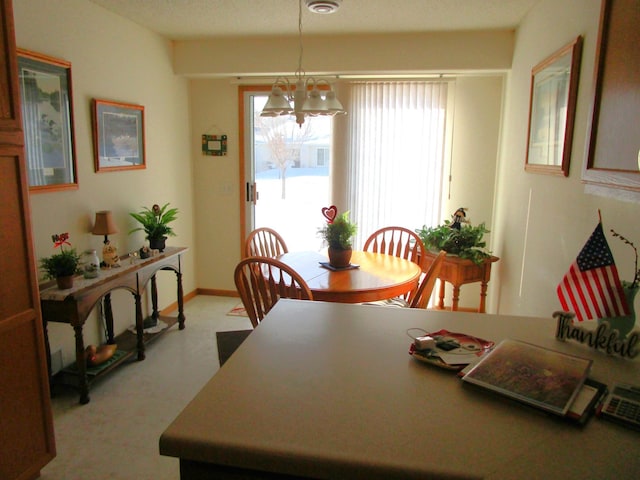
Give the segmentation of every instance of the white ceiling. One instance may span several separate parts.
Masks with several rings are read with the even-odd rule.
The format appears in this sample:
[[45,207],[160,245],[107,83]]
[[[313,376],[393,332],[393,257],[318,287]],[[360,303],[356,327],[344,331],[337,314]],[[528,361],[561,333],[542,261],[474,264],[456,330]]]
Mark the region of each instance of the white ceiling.
[[[516,27],[527,13],[539,0],[343,0],[339,11],[329,15],[313,14],[303,6],[303,32],[308,34],[375,33],[489,29],[511,29]],[[91,0],[92,2],[164,36],[171,39],[190,39],[214,36],[296,34],[298,30],[298,0]]]

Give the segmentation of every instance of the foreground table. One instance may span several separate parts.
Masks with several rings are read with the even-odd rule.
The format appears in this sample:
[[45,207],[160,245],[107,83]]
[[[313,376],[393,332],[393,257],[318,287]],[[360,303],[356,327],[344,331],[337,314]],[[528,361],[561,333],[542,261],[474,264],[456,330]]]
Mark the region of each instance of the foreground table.
[[319,262],[328,262],[328,258],[320,253],[310,251],[306,252],[291,252],[281,255],[278,259],[296,270],[308,284],[313,294],[315,300],[348,303],[359,303],[387,299],[402,295],[412,290],[417,286],[422,271],[417,264],[401,258],[380,253],[354,251],[350,262],[359,266],[358,268],[335,271],[330,270],[322,266]]
[[417,362],[406,353],[411,340],[405,331],[416,326],[431,332],[443,328],[497,341],[509,337],[595,359],[592,376],[609,384],[615,381],[639,382],[640,362],[600,354],[574,342],[556,341],[554,319],[501,316],[461,312],[430,311],[281,299],[270,313],[162,435],[159,444],[161,454],[180,458],[181,479],[228,478],[306,478],[334,479],[517,478],[573,479],[636,478],[640,468],[640,445],[638,433],[594,417],[582,428],[525,406],[463,384],[454,373]]

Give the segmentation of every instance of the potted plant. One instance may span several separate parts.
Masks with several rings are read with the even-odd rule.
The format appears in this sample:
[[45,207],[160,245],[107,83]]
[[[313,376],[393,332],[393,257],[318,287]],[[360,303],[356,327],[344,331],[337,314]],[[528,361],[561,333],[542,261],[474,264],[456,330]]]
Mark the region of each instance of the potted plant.
[[640,288],[640,270],[638,267],[638,251],[633,242],[632,242],[612,229],[611,232],[614,237],[618,238],[626,244],[632,247],[635,253],[634,276],[632,281],[622,280],[622,287],[629,311],[629,314],[615,317],[611,317],[598,319],[599,324],[605,321],[609,323],[610,327],[619,331],[620,338],[625,338],[634,328],[636,322],[635,307],[634,309],[635,298]]
[[445,220],[444,224],[434,227],[427,227],[426,225],[416,230],[428,251],[437,252],[443,249],[448,254],[457,256],[464,259],[468,259],[477,264],[481,264],[483,261],[491,256],[491,252],[486,250],[486,243],[483,239],[484,234],[490,232],[485,226],[484,222],[475,227],[468,224],[459,225],[459,228],[454,227],[452,222]]
[[318,231],[328,246],[329,263],[336,268],[343,268],[349,266],[352,252],[352,237],[356,234],[357,228],[356,224],[349,221],[349,213],[348,211],[336,216],[337,211],[333,206],[333,216],[324,215],[328,220],[326,225]]
[[157,204],[154,204],[151,209],[143,206],[143,210],[137,213],[130,213],[129,215],[139,222],[142,226],[130,230],[129,234],[142,230],[146,233],[146,237],[149,241],[149,247],[152,249],[157,249],[162,252],[165,247],[165,242],[168,236],[176,236],[169,223],[177,219],[178,208],[168,208],[169,202],[161,207]]
[[80,257],[74,248],[64,249],[64,245],[71,246],[68,233],[52,234],[52,240],[54,244],[54,248],[60,248],[60,253],[55,254],[50,257],[40,259],[40,266],[45,272],[47,278],[52,279],[56,279],[57,284],[60,289],[67,289],[73,287],[73,277],[76,273],[80,273],[79,268]]

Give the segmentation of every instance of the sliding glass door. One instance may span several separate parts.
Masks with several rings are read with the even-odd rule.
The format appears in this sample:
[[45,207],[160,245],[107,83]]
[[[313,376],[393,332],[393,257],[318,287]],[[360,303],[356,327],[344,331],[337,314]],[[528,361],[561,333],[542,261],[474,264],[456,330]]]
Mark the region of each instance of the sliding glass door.
[[245,231],[243,237],[254,228],[263,227],[273,228],[283,236],[290,250],[321,250],[322,241],[316,234],[323,221],[321,209],[330,203],[330,172],[332,137],[330,117],[307,118],[300,128],[292,116],[261,117],[260,114],[271,88],[241,87],[243,94],[244,153],[242,157],[244,186],[243,201]]

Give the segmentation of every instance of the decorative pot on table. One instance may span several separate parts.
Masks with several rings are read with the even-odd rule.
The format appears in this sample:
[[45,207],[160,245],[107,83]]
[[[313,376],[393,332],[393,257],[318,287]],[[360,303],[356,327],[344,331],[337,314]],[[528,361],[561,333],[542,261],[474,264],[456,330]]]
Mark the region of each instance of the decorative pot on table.
[[636,321],[636,316],[634,307],[634,303],[636,295],[640,289],[640,287],[633,288],[623,288],[625,297],[630,310],[630,314],[614,317],[604,318],[598,319],[598,325],[605,321],[609,323],[611,329],[617,329],[619,332],[619,338],[624,339],[634,328]]
[[65,275],[67,276],[62,276],[56,277],[56,282],[59,289],[69,289],[73,287],[74,277],[73,275]]
[[352,254],[352,249],[341,249],[330,247],[328,249],[329,262],[331,266],[338,268],[344,268],[350,266],[350,261]]
[[168,237],[165,236],[158,238],[149,238],[149,248],[153,250],[158,250],[161,252],[163,252],[165,248],[165,243],[167,238]]

